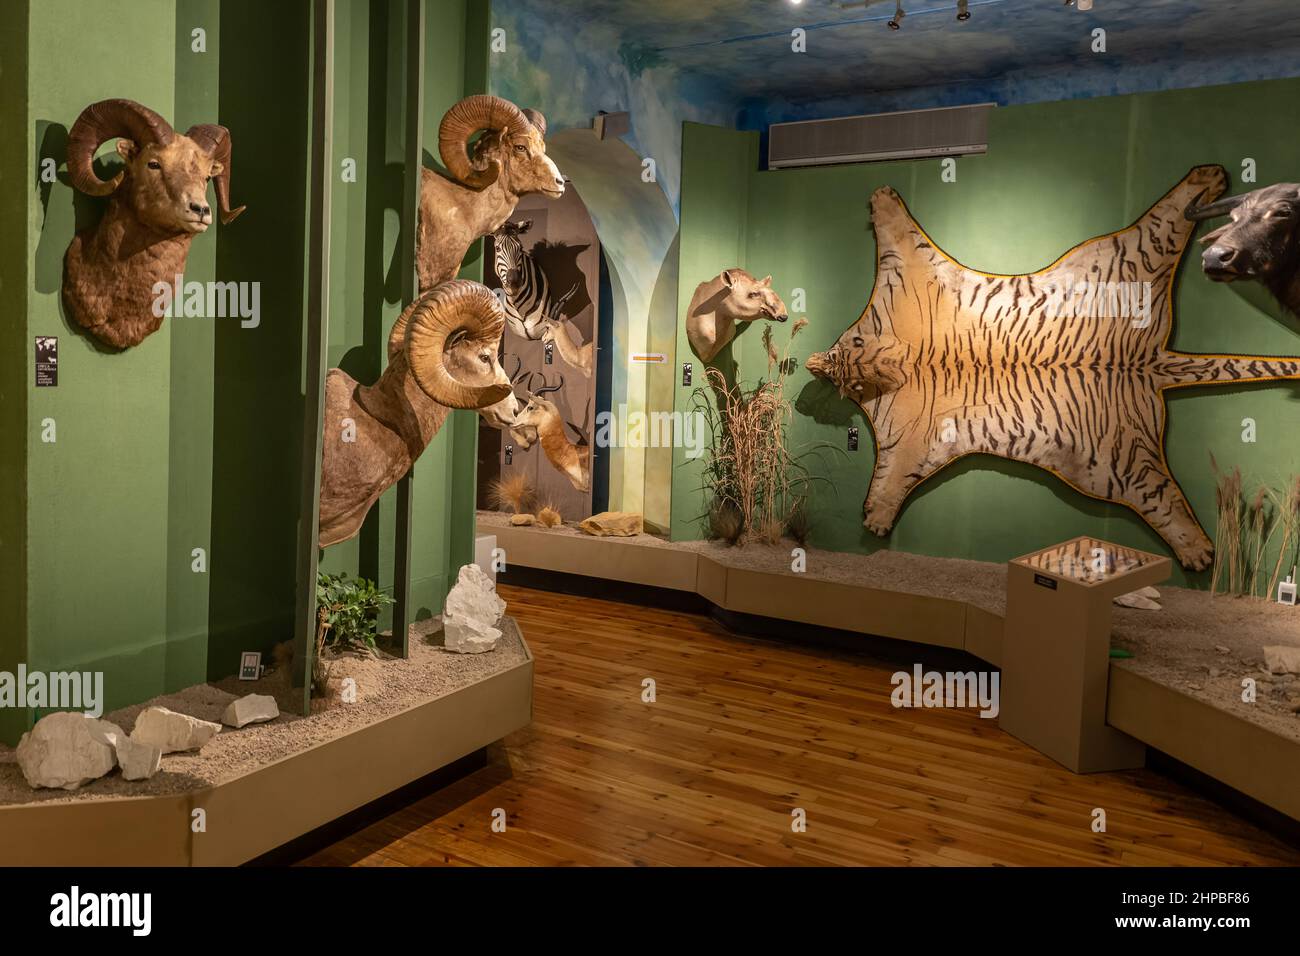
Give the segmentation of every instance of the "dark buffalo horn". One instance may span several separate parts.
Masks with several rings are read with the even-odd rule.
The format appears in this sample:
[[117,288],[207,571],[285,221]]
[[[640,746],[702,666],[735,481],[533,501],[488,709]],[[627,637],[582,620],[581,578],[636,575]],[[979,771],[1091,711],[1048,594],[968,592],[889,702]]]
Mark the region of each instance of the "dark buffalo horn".
[[1199,206],[1194,202],[1189,204],[1184,211],[1185,219],[1192,221],[1200,221],[1225,215],[1242,202],[1245,196],[1234,196],[1225,198],[1203,206]]

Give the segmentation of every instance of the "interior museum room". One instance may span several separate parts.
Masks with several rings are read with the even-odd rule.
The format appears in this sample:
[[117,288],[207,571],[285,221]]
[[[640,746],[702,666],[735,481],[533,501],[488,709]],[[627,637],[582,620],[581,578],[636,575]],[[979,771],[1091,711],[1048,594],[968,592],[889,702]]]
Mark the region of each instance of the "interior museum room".
[[[1291,867],[1300,860],[1300,19],[1291,0],[325,0],[3,0],[0,10],[0,596],[0,863],[23,867],[962,867]],[[1249,917],[1222,904],[1183,915]]]

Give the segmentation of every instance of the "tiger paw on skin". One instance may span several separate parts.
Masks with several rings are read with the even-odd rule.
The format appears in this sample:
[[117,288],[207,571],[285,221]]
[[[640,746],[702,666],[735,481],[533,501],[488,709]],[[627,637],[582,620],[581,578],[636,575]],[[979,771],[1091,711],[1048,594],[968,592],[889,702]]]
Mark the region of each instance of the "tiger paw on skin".
[[882,513],[887,509],[879,508],[868,508],[865,512],[864,527],[878,536],[885,537],[890,533],[896,514],[896,509],[889,509],[887,514]]

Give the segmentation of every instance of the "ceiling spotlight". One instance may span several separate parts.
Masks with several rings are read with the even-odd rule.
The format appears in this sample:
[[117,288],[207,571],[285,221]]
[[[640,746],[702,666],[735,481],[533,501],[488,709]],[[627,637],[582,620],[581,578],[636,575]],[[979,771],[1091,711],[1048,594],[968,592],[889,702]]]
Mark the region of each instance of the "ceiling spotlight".
[[958,12],[955,18],[959,21],[965,21],[970,19],[971,15],[969,8],[969,0],[958,0],[957,7]]
[[902,0],[898,0],[896,12],[893,18],[888,21],[888,27],[892,30],[898,31],[901,27],[901,23],[906,14],[902,6]]

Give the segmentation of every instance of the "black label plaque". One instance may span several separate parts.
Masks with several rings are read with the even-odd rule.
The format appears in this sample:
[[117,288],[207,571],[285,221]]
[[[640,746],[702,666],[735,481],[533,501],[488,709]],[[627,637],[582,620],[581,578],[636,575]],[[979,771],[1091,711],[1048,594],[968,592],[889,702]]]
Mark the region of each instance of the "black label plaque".
[[692,384],[693,366],[692,362],[684,362],[682,368],[682,386],[689,386]]
[[847,447],[848,451],[857,451],[859,443],[859,429],[855,426],[848,427]]
[[40,387],[56,387],[58,383],[58,338],[53,336],[36,336],[35,341],[35,386]]
[[1050,577],[1042,574],[1034,573],[1034,583],[1039,586],[1054,590],[1057,590],[1057,581]]

